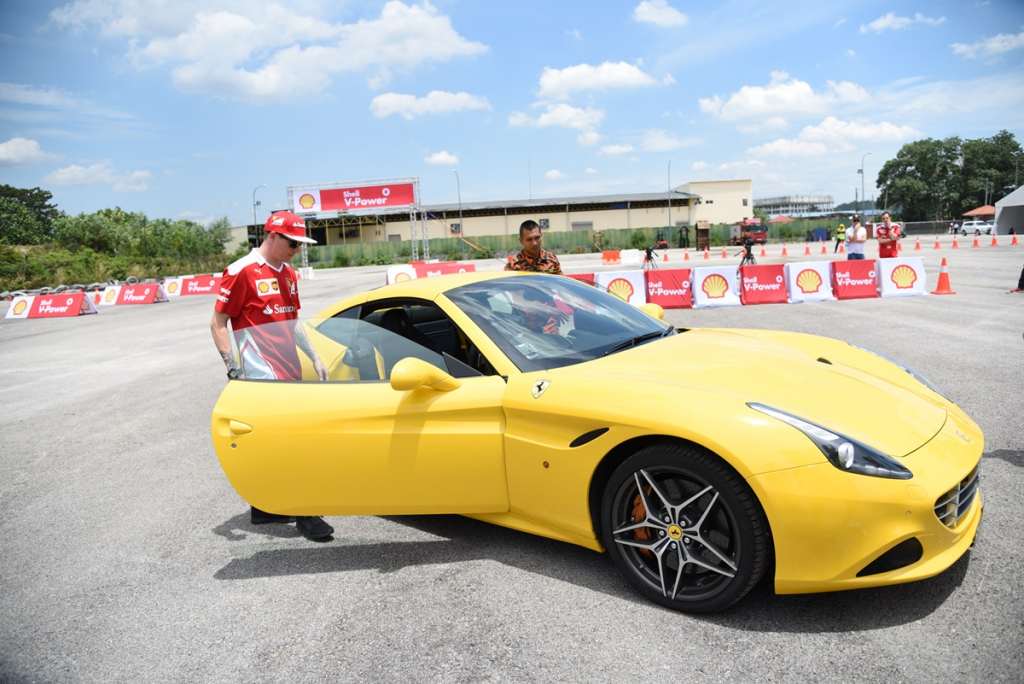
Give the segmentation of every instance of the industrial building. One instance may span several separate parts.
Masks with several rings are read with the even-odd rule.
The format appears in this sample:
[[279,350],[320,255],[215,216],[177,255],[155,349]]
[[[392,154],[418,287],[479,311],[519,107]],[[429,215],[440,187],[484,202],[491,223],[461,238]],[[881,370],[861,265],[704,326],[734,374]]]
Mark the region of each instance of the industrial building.
[[[528,219],[536,220],[546,231],[584,231],[671,226],[694,226],[699,220],[711,223],[735,223],[752,216],[751,180],[697,181],[678,186],[670,192],[635,193],[435,204],[422,206],[428,238],[516,235],[519,224]],[[323,215],[306,220],[310,234],[321,245],[410,240],[414,234],[408,213],[350,214],[341,213],[335,216]],[[235,227],[232,242],[239,245],[244,239],[255,246],[262,238],[262,224]],[[417,238],[423,236],[417,223],[415,234]]]
[[788,196],[771,197],[754,199],[753,206],[757,209],[770,216],[784,215],[794,217],[810,217],[830,214],[833,210],[833,197],[829,195],[786,195]]

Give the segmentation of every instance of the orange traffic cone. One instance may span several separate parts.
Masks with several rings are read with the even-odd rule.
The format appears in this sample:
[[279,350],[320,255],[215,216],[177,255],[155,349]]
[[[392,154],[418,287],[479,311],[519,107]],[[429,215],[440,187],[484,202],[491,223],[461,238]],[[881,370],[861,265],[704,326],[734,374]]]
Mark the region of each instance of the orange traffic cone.
[[958,241],[956,237],[954,237],[952,243],[952,249],[959,249]]
[[827,254],[826,242],[822,242],[820,250],[820,254],[824,255],[828,255]]
[[998,242],[997,237],[994,233],[992,236],[992,238],[990,243],[990,247],[996,247],[998,246]]
[[759,254],[760,257],[766,257],[766,251],[765,246],[763,243]]
[[915,240],[915,244],[914,251],[921,251],[921,246],[919,237]]
[[957,294],[952,290],[948,271],[947,259],[943,257],[941,263],[940,272],[935,290],[930,293],[934,295],[948,295]]
[[724,259],[728,257],[728,255],[726,247],[723,247],[721,251],[720,258]]
[[667,252],[663,254],[663,262],[667,263],[669,260],[669,258]]
[[980,241],[978,237],[975,237],[972,242],[972,248],[979,248],[980,246]]
[[846,253],[845,246],[842,242],[839,246],[838,254],[844,254]]
[[703,256],[704,260],[708,260],[709,258],[709,250],[710,249],[706,248],[703,253]]
[[936,250],[940,250],[941,246],[938,238],[936,237],[934,242],[934,246],[933,249]]
[[811,254],[809,244],[805,243],[804,257],[805,256],[810,256]]
[[1016,234],[1014,234],[1011,239],[1010,246],[1018,246],[1018,238]]
[[788,257],[788,252],[786,244],[783,244],[782,250],[780,256],[783,257]]

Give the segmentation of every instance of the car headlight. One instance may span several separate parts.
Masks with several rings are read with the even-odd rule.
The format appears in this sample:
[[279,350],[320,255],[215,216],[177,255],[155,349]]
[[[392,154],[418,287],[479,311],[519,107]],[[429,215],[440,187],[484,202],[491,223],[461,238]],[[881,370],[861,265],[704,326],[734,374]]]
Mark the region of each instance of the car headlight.
[[840,470],[871,476],[895,479],[909,479],[913,477],[912,472],[894,459],[858,441],[782,411],[759,403],[749,402],[748,407],[778,419],[799,430],[813,442],[825,456],[827,460]]
[[909,367],[883,354],[855,345],[850,345],[857,349],[874,355],[899,367],[919,382],[935,393],[941,396],[945,396],[930,380],[923,375]]

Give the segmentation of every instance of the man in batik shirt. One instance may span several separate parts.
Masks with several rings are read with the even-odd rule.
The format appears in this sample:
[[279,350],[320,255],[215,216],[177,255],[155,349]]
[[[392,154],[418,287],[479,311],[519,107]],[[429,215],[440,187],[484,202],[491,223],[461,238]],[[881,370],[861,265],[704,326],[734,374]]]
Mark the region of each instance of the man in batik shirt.
[[561,275],[562,271],[557,256],[552,252],[542,249],[542,234],[540,225],[534,220],[526,220],[519,227],[519,239],[523,249],[512,257],[506,265],[505,270],[512,271],[526,271]]

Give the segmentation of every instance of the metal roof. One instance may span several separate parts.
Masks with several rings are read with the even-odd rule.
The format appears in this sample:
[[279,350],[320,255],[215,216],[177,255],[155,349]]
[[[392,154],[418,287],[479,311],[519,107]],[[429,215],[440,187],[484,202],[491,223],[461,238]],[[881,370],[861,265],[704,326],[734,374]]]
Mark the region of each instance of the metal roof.
[[[617,204],[632,202],[661,201],[668,201],[671,193],[665,192],[658,193],[637,193],[539,198],[501,201],[492,200],[475,202],[462,202],[461,207],[464,211],[473,210],[536,207],[568,205]],[[458,211],[460,203],[445,203],[424,205],[422,210],[430,212]],[[700,195],[674,190],[671,194],[672,199],[697,199]]]

